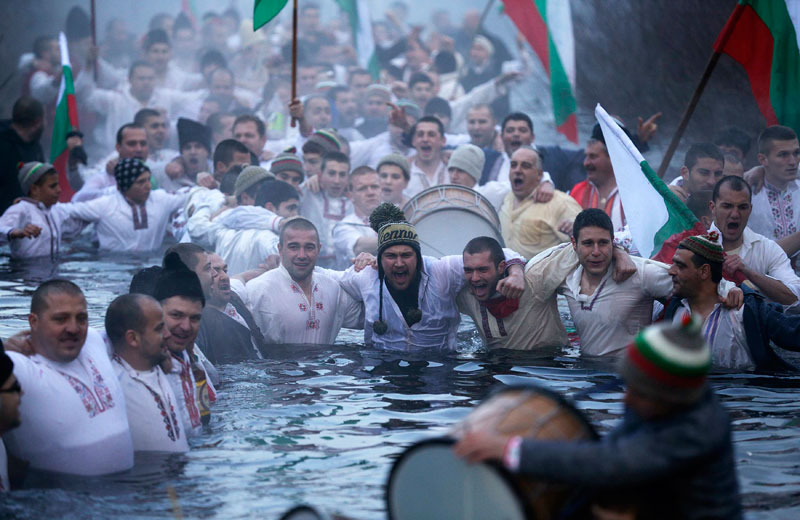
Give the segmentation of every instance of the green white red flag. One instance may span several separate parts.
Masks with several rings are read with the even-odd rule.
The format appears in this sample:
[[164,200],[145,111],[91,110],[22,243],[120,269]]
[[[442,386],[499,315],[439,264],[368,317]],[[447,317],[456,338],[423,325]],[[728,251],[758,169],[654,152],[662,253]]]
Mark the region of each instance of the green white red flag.
[[768,125],[781,124],[800,132],[800,22],[800,0],[740,0],[714,45],[714,51],[727,54],[741,64],[747,72],[755,99]]
[[[613,167],[622,204],[633,242],[644,258],[653,257],[670,237],[679,233],[700,234],[706,231],[693,214],[657,175],[622,129],[606,111],[598,104],[594,111],[602,131]],[[666,262],[671,263],[670,254]]]
[[65,35],[61,31],[59,38],[62,66],[62,75],[53,126],[53,130],[50,151],[50,160],[58,172],[59,183],[61,190],[59,201],[68,202],[75,193],[67,179],[67,162],[69,153],[67,149],[66,136],[70,131],[78,129],[78,118],[72,72],[67,43]]
[[565,135],[571,142],[578,143],[575,88],[575,48],[570,5],[569,0],[503,0],[505,11],[528,42],[540,60],[549,78],[555,123],[558,131]]
[[372,29],[372,24],[367,0],[337,0],[338,4],[347,15],[351,28],[354,40],[354,44],[358,57],[359,65],[363,68],[369,71],[374,79],[378,79],[380,68],[379,63],[376,55]]
[[254,4],[253,25],[254,32],[276,17],[285,6],[289,0],[255,0]]

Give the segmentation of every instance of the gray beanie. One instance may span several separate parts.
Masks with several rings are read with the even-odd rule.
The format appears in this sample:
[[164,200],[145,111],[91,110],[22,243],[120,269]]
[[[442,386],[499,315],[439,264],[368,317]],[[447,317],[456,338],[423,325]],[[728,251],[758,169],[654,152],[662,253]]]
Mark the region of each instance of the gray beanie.
[[275,178],[274,174],[261,167],[251,165],[243,169],[237,177],[234,187],[234,194],[237,198],[244,192],[257,183],[271,178]]
[[454,167],[464,171],[475,179],[476,183],[481,181],[482,172],[485,162],[485,156],[483,150],[472,144],[461,144],[453,152],[447,165],[448,170]]
[[52,171],[55,172],[55,168],[52,164],[33,161],[34,162],[20,163],[18,166],[19,170],[18,175],[18,180],[23,193],[26,197],[29,194],[31,186],[47,173]]
[[391,164],[397,166],[401,169],[406,180],[410,180],[410,164],[405,156],[397,152],[394,152],[390,154],[383,157],[378,163],[376,170],[380,170],[381,166],[385,164]]

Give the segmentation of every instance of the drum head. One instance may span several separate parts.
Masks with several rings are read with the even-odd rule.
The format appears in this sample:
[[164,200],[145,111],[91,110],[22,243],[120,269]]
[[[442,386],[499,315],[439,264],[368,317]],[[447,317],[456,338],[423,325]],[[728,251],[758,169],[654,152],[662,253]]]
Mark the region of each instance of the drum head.
[[497,239],[502,246],[503,240],[499,230],[481,215],[456,207],[438,209],[421,216],[414,225],[418,233],[422,255],[437,257],[462,254],[464,247],[471,239],[481,236],[487,236]]
[[434,439],[420,442],[407,449],[393,465],[387,486],[387,506],[389,518],[393,520],[475,519],[522,520],[526,518],[526,506],[516,485],[504,470],[487,464],[469,464],[455,455],[452,449],[453,441],[449,439]]

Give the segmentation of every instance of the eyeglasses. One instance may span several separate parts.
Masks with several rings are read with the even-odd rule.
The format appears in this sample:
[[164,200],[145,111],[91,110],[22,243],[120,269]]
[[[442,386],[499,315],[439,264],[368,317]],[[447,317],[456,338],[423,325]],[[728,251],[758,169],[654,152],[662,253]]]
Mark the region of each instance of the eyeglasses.
[[11,387],[10,387],[6,389],[0,389],[0,394],[5,393],[21,393],[22,389],[20,385],[18,380],[15,380]]

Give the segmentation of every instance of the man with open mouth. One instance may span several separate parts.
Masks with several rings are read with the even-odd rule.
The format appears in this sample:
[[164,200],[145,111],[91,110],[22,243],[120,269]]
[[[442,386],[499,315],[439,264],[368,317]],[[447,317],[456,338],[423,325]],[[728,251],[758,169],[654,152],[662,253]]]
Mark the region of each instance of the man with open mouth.
[[411,143],[417,154],[411,162],[410,181],[404,192],[406,196],[410,198],[430,187],[449,183],[449,178],[442,151],[446,142],[444,126],[440,120],[434,116],[424,116],[418,120],[411,130]]

